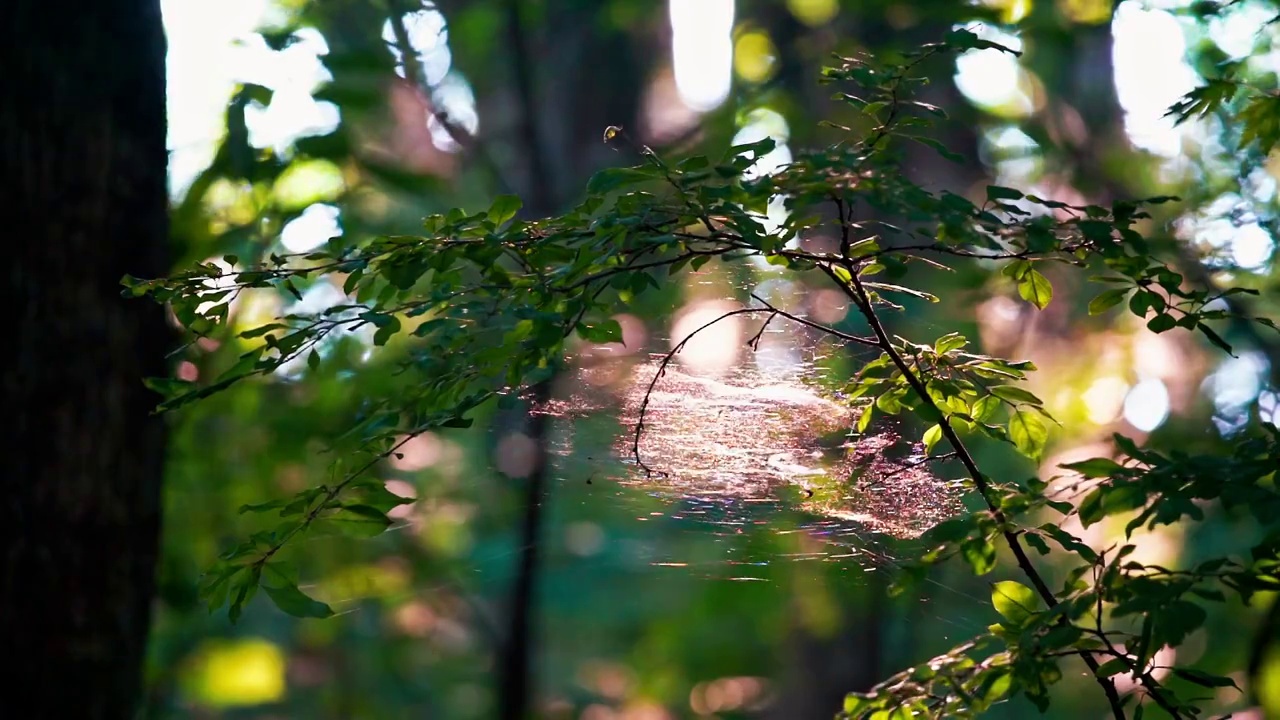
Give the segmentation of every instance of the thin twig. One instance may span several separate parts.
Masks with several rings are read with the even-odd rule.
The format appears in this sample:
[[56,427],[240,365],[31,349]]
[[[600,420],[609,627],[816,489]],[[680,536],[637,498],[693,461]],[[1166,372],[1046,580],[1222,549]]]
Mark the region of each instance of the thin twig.
[[764,308],[778,315],[797,323],[843,340],[868,347],[879,348],[880,344],[875,340],[861,337],[843,332],[822,324],[811,321],[778,308],[752,292],[751,297],[762,304]]
[[905,464],[892,472],[888,473],[877,478],[877,481],[883,481],[892,478],[909,471],[932,462],[943,462],[957,457],[957,452],[950,452],[935,456],[929,456],[917,461]]
[[[879,347],[879,343],[869,339],[851,335],[805,319],[776,307],[753,293],[751,297],[761,303],[764,307],[751,307],[728,311],[692,331],[664,355],[642,398],[633,439],[632,453],[637,465],[645,471],[648,476],[656,472],[642,460],[639,445],[643,431],[645,417],[651,397],[659,380],[664,376],[667,368],[676,355],[680,353],[691,339],[699,333],[727,318],[752,313],[770,313],[770,319],[780,316],[847,341],[871,347]],[[763,326],[760,331],[748,343],[757,343],[764,330]]]

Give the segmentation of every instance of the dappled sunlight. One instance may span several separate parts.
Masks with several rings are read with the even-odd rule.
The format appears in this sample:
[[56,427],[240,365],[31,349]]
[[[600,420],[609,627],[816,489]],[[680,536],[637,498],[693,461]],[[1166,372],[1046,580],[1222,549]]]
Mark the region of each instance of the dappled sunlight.
[[340,212],[336,206],[317,203],[309,207],[300,215],[285,225],[280,234],[280,241],[285,250],[292,253],[307,253],[341,234],[342,230],[339,220]]
[[850,308],[849,298],[843,293],[833,289],[819,289],[808,293],[807,298],[810,313],[816,321],[829,325],[837,324],[848,315]]
[[1175,225],[1178,236],[1189,243],[1204,256],[1204,261],[1209,267],[1258,271],[1265,270],[1276,248],[1271,234],[1260,226],[1255,204],[1233,193],[1226,193],[1207,204],[1195,214],[1184,216]]
[[1214,421],[1223,433],[1235,432],[1247,419],[1249,406],[1260,395],[1270,369],[1269,361],[1259,352],[1243,352],[1238,357],[1225,359],[1204,381],[1204,388],[1216,410]]
[[[622,400],[623,432],[615,443],[615,454],[627,461],[634,460],[634,450],[649,470],[620,480],[625,484],[654,489],[685,499],[716,503],[789,502],[817,516],[853,522],[872,531],[912,537],[956,510],[960,488],[938,478],[920,453],[889,432],[848,439],[857,410],[827,398],[799,380],[812,369],[807,363],[779,375],[741,366],[714,378],[687,374],[669,365],[659,378],[657,359],[636,367],[634,379]],[[634,434],[642,403],[645,412],[639,438]]]
[[[1177,649],[1165,645],[1155,653],[1144,670],[1158,680],[1164,680],[1169,674],[1177,659],[1178,653]],[[1141,690],[1141,684],[1136,676],[1130,672],[1116,676],[1116,685],[1118,690],[1123,693],[1129,693]]]
[[613,317],[621,331],[621,342],[601,343],[592,343],[576,337],[570,340],[570,353],[575,363],[575,371],[569,376],[562,380],[560,384],[584,381],[595,386],[611,386],[622,380],[627,368],[626,363],[613,361],[639,354],[648,342],[648,332],[643,320],[632,314],[621,314]]
[[743,345],[747,337],[745,325],[747,321],[738,316],[722,318],[726,313],[741,309],[742,305],[729,301],[704,301],[687,306],[675,317],[672,327],[671,345],[673,350],[677,343],[682,343],[682,349],[675,357],[680,366],[695,374],[715,376],[724,374],[736,365],[743,351]]
[[682,99],[692,110],[703,112],[714,109],[728,98],[732,80],[733,48],[734,0],[668,0],[675,81]]
[[437,107],[422,89],[406,81],[401,81],[390,84],[388,95],[388,106],[392,121],[392,131],[379,136],[370,134],[365,140],[365,146],[371,157],[418,173],[443,177],[452,177],[458,169],[458,161],[452,154],[460,148],[450,137],[436,116]]
[[642,105],[640,133],[645,142],[662,145],[683,137],[698,126],[701,114],[683,102],[672,67],[660,66],[647,83],[641,101]]
[[291,164],[276,180],[272,187],[273,200],[282,209],[288,211],[306,208],[314,203],[333,202],[341,196],[347,187],[342,169],[332,162],[324,160],[300,160]]
[[738,33],[733,50],[733,63],[736,75],[743,80],[750,83],[763,83],[770,79],[777,70],[778,52],[768,34],[761,30],[747,30]]
[[[406,13],[401,17],[409,45],[416,52],[413,60],[421,67],[423,80],[430,85],[438,84],[450,70],[452,58],[448,43],[448,28],[443,14],[432,5],[422,9]],[[397,40],[396,33],[391,20],[387,20],[382,26],[382,39],[387,45],[396,62],[396,72],[401,78],[406,78],[405,59]]]
[[565,529],[564,545],[567,550],[574,555],[581,557],[590,557],[599,553],[603,548],[605,541],[604,529],[597,523],[584,521],[569,524]]
[[1163,424],[1169,415],[1170,406],[1168,390],[1162,381],[1155,378],[1149,378],[1140,381],[1130,389],[1124,400],[1123,413],[1125,420],[1137,430],[1149,433]]
[[261,85],[273,91],[270,103],[265,106],[255,100],[245,107],[245,120],[251,146],[262,148],[272,148],[283,154],[299,137],[328,134],[337,128],[341,119],[338,106],[331,102],[314,100],[312,93],[332,77],[319,58],[328,54],[329,48],[322,34],[311,28],[299,28],[293,35],[293,41],[281,50],[271,50],[262,35],[254,34],[241,41],[241,53],[234,56],[242,62],[236,73],[239,80]]
[[444,441],[436,434],[428,431],[406,439],[399,444],[399,449],[389,460],[390,464],[398,470],[407,471],[416,471],[433,466],[442,459],[444,451]]
[[767,679],[755,677],[725,677],[699,683],[690,693],[689,708],[700,717],[726,712],[759,710],[768,703],[770,686]]
[[522,432],[511,432],[501,437],[494,452],[494,464],[496,469],[503,474],[512,478],[523,478],[532,474],[537,468],[539,464],[540,450],[532,438]]
[[[1039,81],[1020,65],[1018,58],[996,49],[971,50],[956,58],[955,84],[970,101],[997,115],[1011,117],[1025,117],[1037,111],[1044,104],[1044,92],[1038,87]],[[1018,36],[990,25],[976,24],[969,28],[984,39],[999,43],[1013,50],[1021,50],[1023,43]]]
[[1103,376],[1095,380],[1081,396],[1086,406],[1089,420],[1096,425],[1108,425],[1118,417],[1126,401],[1126,396],[1131,386],[1123,380],[1114,376]]
[[1182,26],[1172,14],[1162,9],[1146,9],[1142,3],[1127,0],[1118,4],[1113,22],[1115,81],[1120,105],[1125,109],[1125,127],[1131,141],[1136,147],[1168,157],[1176,156],[1181,150],[1183,136],[1190,131],[1190,127],[1175,128],[1172,119],[1164,116],[1169,107],[1197,85],[1196,74],[1185,60],[1186,42]]
[[576,676],[577,682],[583,687],[611,700],[620,700],[625,698],[636,682],[635,673],[628,667],[620,663],[598,660],[588,660],[579,666]]
[[832,21],[838,14],[840,10],[840,0],[786,0],[788,8],[797,19],[809,26],[819,26]]

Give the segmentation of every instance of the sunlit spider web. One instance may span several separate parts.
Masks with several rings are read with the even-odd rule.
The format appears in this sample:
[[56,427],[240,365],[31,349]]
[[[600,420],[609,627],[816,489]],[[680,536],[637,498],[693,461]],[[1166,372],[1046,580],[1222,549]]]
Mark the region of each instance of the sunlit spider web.
[[[809,360],[780,371],[742,362],[713,376],[694,374],[659,353],[622,371],[601,368],[579,369],[550,411],[561,416],[612,411],[620,427],[611,450],[623,462],[613,481],[681,504],[683,516],[729,526],[752,523],[752,516],[775,506],[786,506],[806,517],[802,530],[832,540],[864,542],[875,534],[909,539],[962,509],[960,485],[940,477],[920,446],[885,426],[860,435],[851,431],[863,408],[824,393],[814,381],[817,366]],[[610,391],[593,382],[590,373],[613,375]],[[564,439],[558,452],[568,454],[573,438]]]

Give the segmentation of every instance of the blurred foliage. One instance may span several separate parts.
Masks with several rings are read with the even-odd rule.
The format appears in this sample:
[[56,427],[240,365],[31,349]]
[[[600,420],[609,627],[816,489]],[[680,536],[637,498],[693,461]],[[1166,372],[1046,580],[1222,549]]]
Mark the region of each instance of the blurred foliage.
[[[693,290],[664,274],[627,266],[640,256],[716,278],[720,256],[748,248],[777,261],[741,270],[758,282],[791,267],[809,293],[829,281],[852,288],[855,275],[823,278],[824,251],[785,241],[840,226],[831,210],[805,215],[834,188],[871,198],[875,218],[916,223],[920,211],[945,228],[937,241],[991,252],[991,230],[1015,226],[1022,251],[1040,253],[1121,233],[1120,252],[1170,258],[1162,268],[1111,266],[1127,284],[1093,292],[1027,258],[946,258],[953,272],[895,265],[896,240],[850,247],[876,300],[895,301],[894,333],[942,336],[928,346],[890,344],[928,369],[973,363],[975,385],[915,394],[889,354],[871,363],[838,353],[849,395],[875,396],[879,413],[926,413],[901,425],[937,454],[948,445],[930,406],[1043,462],[1046,481],[1073,447],[1097,448],[1115,430],[1147,435],[1111,417],[1087,421],[1081,398],[1103,378],[1134,372],[1103,356],[1179,326],[1198,329],[1204,344],[1174,339],[1192,394],[1213,381],[1215,344],[1276,369],[1275,340],[1237,317],[1276,318],[1275,264],[1241,268],[1183,228],[1187,218],[1274,229],[1275,197],[1253,189],[1273,168],[1270,64],[1225,57],[1203,29],[1252,3],[1197,3],[1184,10],[1192,63],[1207,83],[1171,110],[1200,129],[1195,152],[1171,173],[1159,159],[1125,146],[1114,94],[1081,92],[1073,76],[1096,71],[1111,3],[738,2],[734,95],[679,138],[648,137],[641,99],[668,68],[663,8],[622,0],[520,7],[536,68],[538,149],[518,129],[520,106],[506,2],[442,3],[453,67],[472,86],[481,128],[452,127],[461,152],[440,149],[450,121],[431,111],[443,88],[402,67],[383,36],[388,7],[351,0],[290,4],[263,36],[276,49],[295,43],[303,27],[324,34],[330,80],[314,93],[342,113],[334,131],[271,148],[252,145],[245,113],[274,101],[270,88],[246,83],[228,102],[225,135],[211,164],[174,204],[174,233],[192,284],[169,286],[175,320],[196,334],[160,391],[209,395],[175,415],[160,616],[154,633],[149,714],[336,717],[488,717],[516,545],[520,485],[492,469],[498,441],[519,424],[519,412],[486,398],[558,365],[563,335],[576,332],[588,345],[616,341],[624,328],[607,319],[619,302],[658,328]],[[539,710],[546,717],[810,716],[834,715],[842,695],[939,656],[934,675],[897,686],[903,691],[959,673],[961,692],[994,716],[1024,717],[1032,705],[1005,695],[1060,679],[1049,713],[1075,718],[1107,712],[1092,679],[1038,665],[969,664],[952,639],[983,635],[1029,657],[1085,642],[1054,625],[1061,617],[1023,598],[1028,580],[992,533],[1005,527],[1031,546],[1115,548],[1076,568],[1052,554],[1035,560],[1072,613],[1103,601],[1119,623],[1127,596],[1126,546],[1171,572],[1143,614],[1183,627],[1178,675],[1157,674],[1181,698],[1214,692],[1216,712],[1274,703],[1279,664],[1267,591],[1218,609],[1217,596],[1186,600],[1181,572],[1224,581],[1267,563],[1268,448],[1259,448],[1219,485],[1233,448],[1258,428],[1266,379],[1243,404],[1187,401],[1129,457],[1169,472],[1115,473],[1067,517],[1024,501],[1037,465],[986,442],[972,451],[1011,515],[1027,515],[1027,529],[1013,530],[987,510],[915,542],[860,532],[846,560],[790,561],[814,548],[803,503],[768,504],[735,534],[710,519],[676,519],[696,505],[616,483],[628,470],[604,459],[623,427],[597,415],[573,422],[574,451],[557,462],[539,591]],[[1019,67],[1048,99],[1036,113],[969,107],[936,57],[919,69],[933,79],[906,118],[893,98],[856,102],[812,83],[832,52],[888,62],[976,19],[1019,23],[1027,46]],[[919,136],[915,147],[886,142],[884,185],[853,189],[831,179],[861,161],[854,150],[806,156],[783,174],[742,177],[776,143],[817,147],[889,128]],[[884,571],[930,550],[930,561],[957,554],[1003,578],[993,586],[943,565],[906,573],[923,579],[889,601]],[[338,237],[301,254],[282,247],[282,232],[320,203],[338,210]],[[260,532],[203,589],[238,608],[235,626],[197,599],[198,577],[247,532]],[[982,315],[986,299],[1018,299],[1045,312],[1011,337]],[[783,116],[785,133],[725,151],[761,109]],[[1032,174],[989,141],[1012,127],[1032,138]],[[1128,542],[1124,527],[1139,506],[1174,523]],[[776,232],[754,215],[785,187],[792,213]],[[1000,359],[1029,356],[1040,369],[1026,390],[981,377],[982,368],[1013,380],[1031,366]],[[1139,637],[1138,659],[1103,668],[1122,677],[1161,649]],[[727,558],[750,563],[749,583],[712,571]],[[1186,201],[1143,210],[1125,197],[1177,194]],[[884,89],[862,63],[851,63],[841,78]],[[864,337],[872,329],[854,312],[833,329]],[[550,207],[520,208],[539,184],[548,185]],[[357,542],[311,532],[318,523],[373,540]],[[482,324],[457,325],[458,312],[496,309]],[[553,180],[530,173],[533,152],[547,156]],[[1260,33],[1251,57],[1270,57],[1272,35]],[[942,105],[952,121],[911,127]],[[1070,115],[1086,119],[1084,136],[1062,130]],[[1168,449],[1217,460],[1202,469]],[[621,123],[626,134],[601,144],[604,127]],[[603,165],[637,160],[640,166],[591,175]],[[1099,269],[1108,256],[1063,257]],[[295,501],[284,526],[267,519]],[[278,575],[274,548],[289,536]],[[254,333],[286,312],[282,327]],[[971,356],[959,334],[984,347]],[[267,602],[250,598],[261,579]],[[1228,676],[1256,700],[1221,683]]]

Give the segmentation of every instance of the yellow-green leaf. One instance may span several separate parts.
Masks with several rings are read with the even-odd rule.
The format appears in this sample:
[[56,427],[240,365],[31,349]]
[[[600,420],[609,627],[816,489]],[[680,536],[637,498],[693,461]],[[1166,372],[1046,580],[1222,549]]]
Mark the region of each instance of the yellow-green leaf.
[[1022,298],[1042,310],[1050,303],[1053,293],[1052,286],[1044,275],[1033,269],[1028,269],[1018,284],[1019,293]]
[[1089,304],[1088,311],[1090,315],[1098,315],[1123,301],[1126,295],[1130,292],[1130,288],[1114,288],[1105,291],[1093,298]]
[[925,448],[926,455],[928,455],[936,444],[942,437],[942,430],[940,424],[934,424],[924,432],[922,440]]
[[1016,581],[1000,581],[993,584],[991,597],[993,606],[1013,627],[1023,627],[1039,609],[1039,601],[1034,590]]
[[1034,459],[1040,459],[1048,439],[1048,428],[1037,413],[1027,410],[1019,410],[1010,417],[1008,429],[1010,439],[1018,450],[1028,457]]

